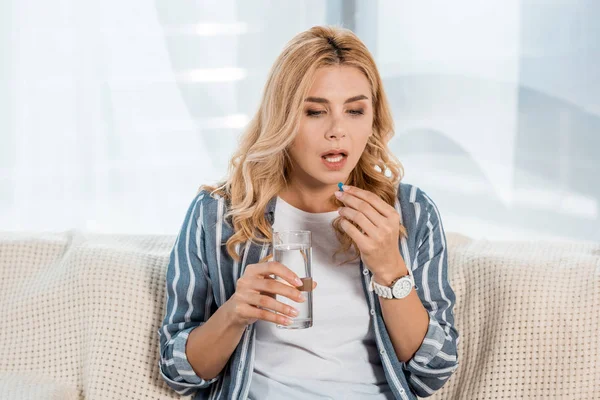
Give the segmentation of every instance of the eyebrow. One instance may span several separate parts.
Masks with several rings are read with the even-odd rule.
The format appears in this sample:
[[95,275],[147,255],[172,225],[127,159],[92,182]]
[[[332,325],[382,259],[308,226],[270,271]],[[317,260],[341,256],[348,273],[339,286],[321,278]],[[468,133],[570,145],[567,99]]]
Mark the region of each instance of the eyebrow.
[[[329,102],[327,99],[318,97],[307,97],[304,102],[308,102],[321,103],[328,104]],[[368,100],[368,97],[364,95],[358,95],[347,99],[344,103],[345,104],[350,103],[361,100]]]

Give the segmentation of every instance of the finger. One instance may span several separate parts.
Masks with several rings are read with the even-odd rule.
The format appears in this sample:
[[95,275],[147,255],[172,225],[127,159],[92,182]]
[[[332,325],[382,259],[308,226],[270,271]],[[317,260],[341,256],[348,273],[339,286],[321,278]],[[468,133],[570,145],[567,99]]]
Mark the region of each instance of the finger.
[[[265,293],[262,294],[270,297],[274,299],[275,299],[275,294],[265,292]],[[268,275],[270,276],[265,276],[265,279],[274,280],[276,280],[276,277],[272,275]]]
[[254,306],[247,304],[242,305],[242,315],[247,319],[259,319],[265,321],[288,326],[293,323],[292,319],[280,314],[267,310],[258,308]]
[[255,293],[247,296],[247,303],[261,308],[271,310],[281,314],[284,314],[289,317],[293,318],[298,315],[298,310],[293,307],[280,302],[268,296]]
[[352,208],[348,207],[343,207],[337,212],[342,216],[347,219],[353,221],[358,224],[367,235],[372,238],[376,237],[376,235],[378,228],[362,213]]
[[290,283],[292,286],[297,287],[302,285],[301,279],[290,269],[281,263],[275,261],[271,261],[263,264],[262,275],[268,275],[272,274]]
[[317,282],[315,281],[313,281],[313,291],[317,286]]
[[271,279],[275,278],[275,275],[289,282],[293,287],[299,286],[303,283],[296,274],[287,267],[280,263],[275,261],[270,261],[268,262],[253,264],[249,265],[244,272],[244,276],[249,276],[265,278],[269,277]]
[[354,241],[359,248],[359,249],[366,248],[369,238],[361,233],[355,226],[346,219],[342,219],[340,226]]
[[289,286],[288,284],[275,280],[267,279],[257,279],[254,283],[254,289],[259,292],[264,293],[270,293],[284,296],[295,302],[304,302],[305,300],[300,291],[293,286]]
[[386,217],[392,216],[397,212],[394,207],[387,203],[385,201],[375,194],[366,190],[353,186],[346,185],[343,192],[365,201],[372,205],[377,212]]
[[367,201],[355,196],[350,193],[342,192],[336,192],[338,193],[342,193],[338,200],[343,202],[346,207],[344,208],[350,208],[361,213],[365,215],[372,224],[376,226],[382,226],[387,222],[387,218],[383,215]]

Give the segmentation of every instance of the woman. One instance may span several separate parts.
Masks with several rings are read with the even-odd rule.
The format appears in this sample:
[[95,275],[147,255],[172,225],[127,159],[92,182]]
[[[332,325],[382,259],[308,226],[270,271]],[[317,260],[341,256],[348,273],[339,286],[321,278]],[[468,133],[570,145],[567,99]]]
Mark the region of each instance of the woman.
[[[386,146],[393,135],[392,117],[373,58],[362,42],[351,31],[330,27],[315,27],[292,38],[276,61],[269,75],[259,109],[232,159],[228,178],[216,187],[204,186],[191,203],[171,255],[167,273],[166,315],[160,331],[161,372],[168,385],[181,394],[200,399],[304,399],[308,398],[411,399],[428,396],[441,387],[457,367],[457,335],[453,312],[455,295],[448,281],[446,241],[439,213],[431,199],[417,187],[401,183],[402,167]],[[314,327],[302,330],[277,329],[274,324],[290,324],[295,309],[275,300],[275,293],[301,303],[295,274],[283,264],[270,261],[273,230],[310,230],[313,234],[313,275],[319,286],[314,293]],[[271,274],[289,281],[288,285],[269,278]],[[404,293],[395,283],[401,279],[407,285]],[[346,183],[340,192],[337,182]]]

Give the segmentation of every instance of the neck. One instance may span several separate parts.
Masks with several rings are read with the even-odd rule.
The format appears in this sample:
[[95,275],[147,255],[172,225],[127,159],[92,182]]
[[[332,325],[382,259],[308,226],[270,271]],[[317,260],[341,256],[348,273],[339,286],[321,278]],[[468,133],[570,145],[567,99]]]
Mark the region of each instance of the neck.
[[336,211],[339,207],[334,202],[335,197],[333,192],[338,191],[337,184],[333,184],[317,188],[311,187],[304,187],[297,185],[291,185],[286,189],[279,193],[279,197],[291,205],[301,210],[312,213],[320,213]]

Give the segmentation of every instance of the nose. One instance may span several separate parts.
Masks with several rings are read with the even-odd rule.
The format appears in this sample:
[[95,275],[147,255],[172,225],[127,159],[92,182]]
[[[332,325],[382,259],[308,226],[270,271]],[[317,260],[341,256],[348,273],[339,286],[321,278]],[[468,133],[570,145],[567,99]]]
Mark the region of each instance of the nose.
[[330,140],[338,140],[346,136],[345,128],[344,128],[342,123],[339,118],[333,118],[332,123],[329,130],[326,133],[326,138]]

